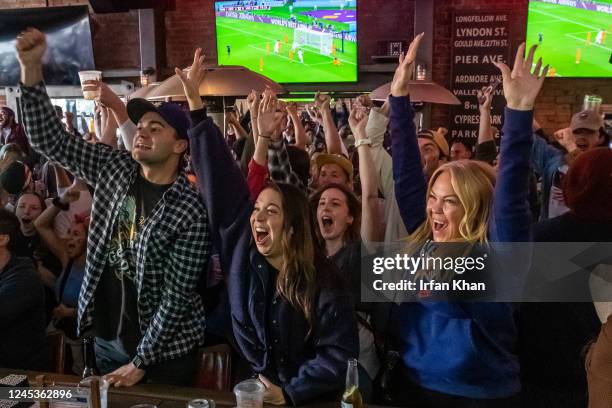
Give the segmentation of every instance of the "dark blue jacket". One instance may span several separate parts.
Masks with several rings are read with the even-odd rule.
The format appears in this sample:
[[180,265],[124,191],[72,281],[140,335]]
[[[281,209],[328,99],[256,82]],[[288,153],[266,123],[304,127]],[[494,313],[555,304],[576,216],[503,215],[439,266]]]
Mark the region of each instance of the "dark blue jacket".
[[0,367],[44,371],[48,369],[48,354],[45,333],[46,328],[45,317],[45,304],[43,286],[35,266],[30,259],[12,255],[10,260],[0,272],[0,334]]
[[[197,124],[189,131],[192,159],[202,196],[208,211],[215,247],[219,249],[222,269],[228,273],[226,277],[234,341],[255,372],[263,374],[278,382],[290,403],[300,405],[334,391],[341,392],[344,386],[347,360],[358,356],[359,350],[357,328],[350,296],[344,289],[335,289],[328,275],[328,270],[316,270],[321,282],[330,282],[319,287],[313,334],[307,338],[308,325],[303,315],[282,298],[275,299],[274,285],[269,282],[276,277],[276,273],[252,242],[250,218],[253,209],[246,180],[234,160],[219,130],[210,118],[203,118],[203,112],[192,112],[192,120]],[[319,267],[326,264],[316,262]]]
[[[394,313],[393,327],[404,363],[413,381],[424,388],[443,393],[471,398],[491,399],[512,396],[520,391],[519,364],[514,350],[517,335],[512,305],[507,303],[483,303],[415,302],[402,304]],[[530,162],[532,112],[521,112],[505,108],[504,136],[501,146],[501,160],[494,192],[494,199],[488,237],[491,242],[529,242],[531,237],[529,208],[527,201],[527,186]],[[410,234],[426,220],[426,183],[422,169],[415,127],[413,122],[414,112],[408,97],[391,97],[390,130],[392,136],[393,166],[396,196],[402,218]]]

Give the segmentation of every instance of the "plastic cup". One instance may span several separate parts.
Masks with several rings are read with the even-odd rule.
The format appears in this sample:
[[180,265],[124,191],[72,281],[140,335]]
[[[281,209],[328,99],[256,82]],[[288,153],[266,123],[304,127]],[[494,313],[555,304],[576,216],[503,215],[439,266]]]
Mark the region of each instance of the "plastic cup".
[[601,105],[603,101],[602,97],[601,97],[597,95],[585,95],[583,103],[583,111],[594,111],[599,112]]
[[[99,377],[87,377],[81,380],[79,384],[79,388],[82,386],[86,387],[90,387],[91,381],[94,378],[98,379],[99,383],[100,393],[100,404],[101,408],[108,408],[108,394],[109,384],[108,380],[104,377]],[[89,390],[85,393],[89,394]]]
[[89,71],[79,71],[79,76],[83,93],[84,99],[89,100],[93,100],[99,96],[99,89],[85,83],[86,81],[90,81],[94,80],[96,81],[100,81],[102,77],[102,71],[91,70]]
[[241,382],[234,387],[234,392],[236,396],[237,408],[263,408],[263,399],[265,391],[265,387],[262,382],[256,379],[250,379]]

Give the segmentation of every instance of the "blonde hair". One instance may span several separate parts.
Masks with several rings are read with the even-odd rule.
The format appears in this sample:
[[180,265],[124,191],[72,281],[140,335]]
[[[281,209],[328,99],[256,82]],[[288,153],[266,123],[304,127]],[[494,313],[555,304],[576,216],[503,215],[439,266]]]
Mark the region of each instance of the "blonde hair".
[[[449,173],[452,187],[464,210],[464,215],[459,224],[459,233],[462,237],[456,241],[486,244],[489,221],[492,206],[494,189],[496,177],[493,167],[486,163],[474,160],[458,160],[440,166],[433,174],[428,184],[426,198],[430,196],[433,185],[439,176],[445,172]],[[417,247],[432,238],[432,222],[428,212],[426,220],[408,237],[409,242]]]

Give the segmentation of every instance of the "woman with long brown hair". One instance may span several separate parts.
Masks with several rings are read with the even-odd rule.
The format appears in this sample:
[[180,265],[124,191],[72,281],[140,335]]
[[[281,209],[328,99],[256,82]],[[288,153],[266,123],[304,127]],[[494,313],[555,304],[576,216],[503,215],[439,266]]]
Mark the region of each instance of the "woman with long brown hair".
[[374,339],[374,334],[370,320],[371,304],[361,302],[361,274],[362,252],[362,245],[369,249],[369,244],[382,241],[384,237],[384,223],[379,206],[379,185],[371,149],[371,142],[366,133],[368,115],[364,107],[356,105],[351,109],[349,123],[355,138],[359,160],[359,171],[362,197],[360,200],[346,184],[330,183],[322,185],[310,198],[311,206],[316,223],[316,236],[328,259],[334,262],[345,280],[349,282],[353,295],[358,322],[360,346],[359,365],[363,369],[360,373],[360,385],[362,394],[367,402],[372,394],[373,383],[380,366]]
[[[220,253],[221,265],[226,274],[234,343],[266,387],[265,402],[278,405],[298,405],[329,395],[337,398],[343,387],[347,359],[358,356],[357,328],[350,295],[344,288],[333,266],[322,256],[313,236],[313,224],[306,196],[296,187],[283,184],[270,184],[259,194],[254,205],[249,198],[249,190],[244,176],[235,163],[220,131],[204,113],[198,90],[203,74],[202,60],[199,49],[188,74],[178,70],[189,104],[194,125],[189,133],[194,168],[207,210],[214,243]],[[260,137],[269,138],[275,130],[276,97],[266,92],[260,106],[257,121]]]

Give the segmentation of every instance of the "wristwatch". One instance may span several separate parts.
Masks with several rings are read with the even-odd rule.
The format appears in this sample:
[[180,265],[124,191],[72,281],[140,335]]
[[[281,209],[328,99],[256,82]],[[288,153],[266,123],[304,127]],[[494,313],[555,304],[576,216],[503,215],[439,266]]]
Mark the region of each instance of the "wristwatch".
[[132,362],[137,369],[141,369],[142,370],[146,369],[146,365],[145,365],[143,360],[140,356],[136,355],[132,360]]
[[355,148],[357,148],[362,145],[367,145],[371,146],[372,144],[371,139],[368,138],[364,138],[359,140],[355,142]]

